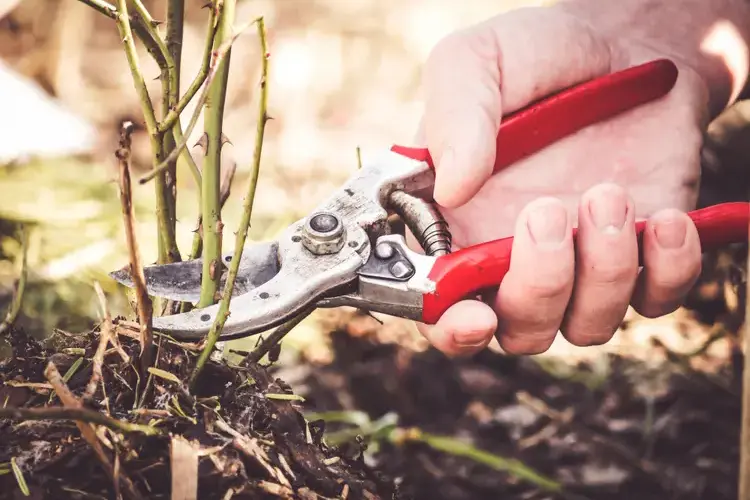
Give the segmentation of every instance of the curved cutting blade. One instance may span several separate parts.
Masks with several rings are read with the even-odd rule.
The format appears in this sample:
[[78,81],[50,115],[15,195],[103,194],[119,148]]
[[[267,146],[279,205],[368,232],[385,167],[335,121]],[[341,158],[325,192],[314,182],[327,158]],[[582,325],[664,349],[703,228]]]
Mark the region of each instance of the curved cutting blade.
[[[203,260],[199,259],[163,265],[144,266],[144,272],[148,295],[162,297],[170,300],[196,303],[200,299],[200,294]],[[275,240],[249,245],[243,249],[241,260],[232,296],[236,297],[262,285],[271,279],[279,273],[278,244]],[[114,279],[122,284],[132,288],[134,284],[128,266],[108,274]],[[222,257],[226,267],[231,261],[233,253],[228,253]],[[227,271],[225,267],[221,280],[220,289],[224,289]]]
[[[271,280],[243,294],[232,297],[229,314],[223,326],[221,336],[222,340],[257,334],[279,325],[297,314],[303,309],[315,304],[324,296],[333,290],[351,283],[357,278],[356,272],[369,257],[370,249],[366,232],[361,228],[350,223],[348,230],[348,244],[335,254],[316,255],[308,251],[296,237],[304,221],[299,221],[288,229],[279,241],[279,259],[281,263],[278,273]],[[157,317],[153,318],[153,328],[179,339],[201,339],[207,334],[216,319],[220,307],[219,303],[206,307],[179,314]]]

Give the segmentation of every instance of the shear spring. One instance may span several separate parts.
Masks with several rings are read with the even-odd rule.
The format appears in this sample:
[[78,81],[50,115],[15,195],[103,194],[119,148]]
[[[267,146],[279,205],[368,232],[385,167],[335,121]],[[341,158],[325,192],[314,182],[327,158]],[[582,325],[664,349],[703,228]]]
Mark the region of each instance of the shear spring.
[[452,237],[448,225],[440,212],[432,205],[417,197],[408,194],[402,191],[395,191],[389,196],[390,207],[396,212],[416,238],[428,256],[441,256],[451,253]]

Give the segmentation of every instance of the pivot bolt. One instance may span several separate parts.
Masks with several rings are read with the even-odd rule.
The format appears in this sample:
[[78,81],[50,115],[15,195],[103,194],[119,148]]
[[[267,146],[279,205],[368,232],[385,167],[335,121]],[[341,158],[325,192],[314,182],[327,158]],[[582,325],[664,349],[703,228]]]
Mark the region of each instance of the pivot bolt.
[[333,213],[320,212],[309,217],[302,231],[302,244],[311,252],[317,255],[332,254],[339,252],[345,243],[344,227],[340,219]]
[[375,249],[375,253],[378,258],[382,260],[388,260],[394,255],[395,251],[393,247],[390,243],[385,242],[381,242],[376,245]]
[[318,233],[325,234],[334,232],[339,227],[339,220],[335,215],[326,213],[319,213],[310,218],[310,227]]
[[400,260],[393,263],[390,267],[390,271],[393,276],[399,279],[404,279],[409,277],[414,271],[413,267],[411,267],[406,261]]

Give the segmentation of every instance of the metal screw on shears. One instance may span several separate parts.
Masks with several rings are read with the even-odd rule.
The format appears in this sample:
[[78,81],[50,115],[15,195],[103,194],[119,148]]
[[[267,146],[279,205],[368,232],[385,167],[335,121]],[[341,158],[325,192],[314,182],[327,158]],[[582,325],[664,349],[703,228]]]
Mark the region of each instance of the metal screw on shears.
[[312,215],[307,220],[303,229],[301,240],[303,245],[311,252],[316,255],[333,254],[339,252],[345,243],[345,238],[344,227],[340,220],[335,214],[325,212],[321,212]]

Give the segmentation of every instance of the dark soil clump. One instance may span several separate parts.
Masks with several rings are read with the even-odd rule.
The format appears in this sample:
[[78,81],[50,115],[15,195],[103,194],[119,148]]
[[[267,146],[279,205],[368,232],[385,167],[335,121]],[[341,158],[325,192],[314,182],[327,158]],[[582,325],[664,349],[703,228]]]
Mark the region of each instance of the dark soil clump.
[[[176,376],[180,383],[163,376],[152,376],[144,404],[134,405],[139,380],[133,364],[124,362],[114,349],[107,353],[103,368],[104,392],[100,384],[93,398],[83,403],[87,409],[129,422],[150,425],[163,432],[153,437],[142,433],[100,432],[100,441],[120,480],[118,488],[127,499],[126,482],[130,482],[140,498],[171,498],[173,474],[179,474],[177,481],[191,481],[197,473],[199,499],[252,498],[395,498],[394,484],[380,477],[360,461],[343,457],[320,441],[321,428],[309,425],[297,409],[289,387],[271,376],[265,367],[255,364],[237,368],[209,361],[203,372],[200,387],[191,395],[184,387],[199,352],[196,346],[181,344],[158,336],[158,368]],[[24,420],[1,418],[0,423],[0,498],[24,498],[11,466],[11,458],[19,465],[32,498],[56,499],[71,498],[116,498],[115,482],[105,472],[101,462],[72,420]],[[44,371],[50,361],[64,374],[77,364],[66,384],[77,397],[83,393],[92,373],[92,359],[99,342],[98,334],[76,335],[59,334],[46,346],[16,330],[11,335],[14,355],[0,363],[0,398],[6,408],[62,407],[61,401],[48,389]],[[197,468],[180,470],[170,457],[170,448],[186,442],[198,449]],[[137,358],[140,347],[135,339],[120,335],[122,346],[132,360]]]

